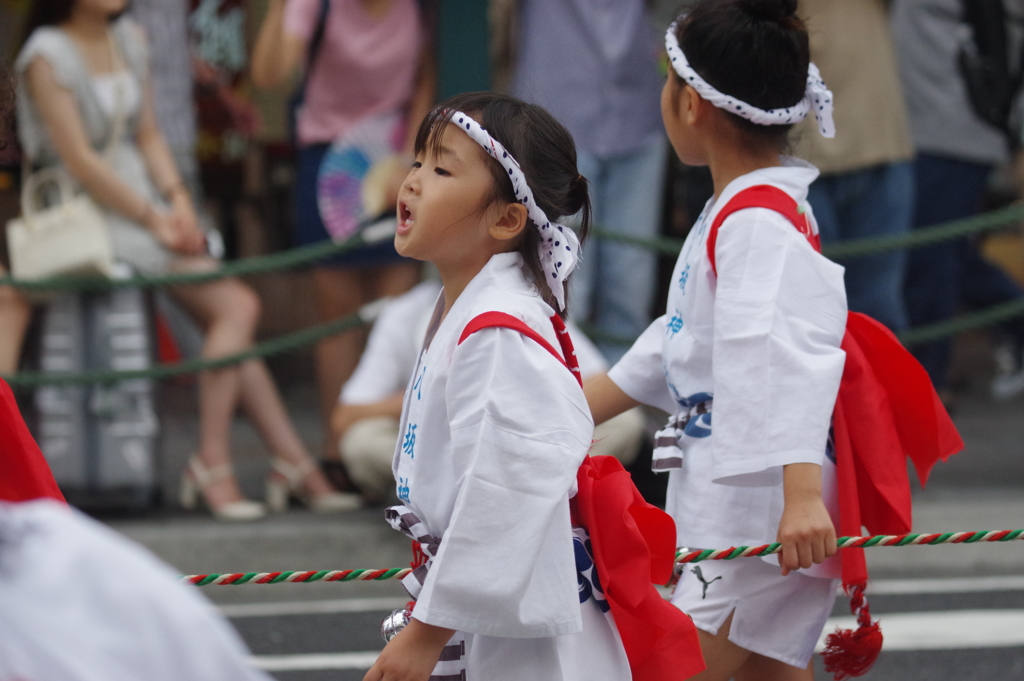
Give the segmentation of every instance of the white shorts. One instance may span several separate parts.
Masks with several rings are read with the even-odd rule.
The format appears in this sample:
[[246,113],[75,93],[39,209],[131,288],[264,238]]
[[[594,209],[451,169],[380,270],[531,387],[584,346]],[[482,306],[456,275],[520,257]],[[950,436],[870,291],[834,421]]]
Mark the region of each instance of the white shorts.
[[[798,572],[782,577],[779,566],[758,558],[738,558],[731,561],[710,561],[684,566],[684,572],[670,601],[690,616],[699,629],[715,635],[731,613],[734,613],[728,639],[742,648],[802,669],[807,667],[834,603],[839,580],[806,576]],[[694,570],[699,568],[703,583]]]

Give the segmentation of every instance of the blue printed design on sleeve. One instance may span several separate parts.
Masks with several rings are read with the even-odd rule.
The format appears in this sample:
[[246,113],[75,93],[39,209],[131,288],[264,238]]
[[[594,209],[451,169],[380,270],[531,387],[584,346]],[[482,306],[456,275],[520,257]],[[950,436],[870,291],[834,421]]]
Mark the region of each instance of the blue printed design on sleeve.
[[409,455],[410,459],[415,459],[415,453],[416,436],[417,424],[408,424],[407,432],[403,441],[402,450],[404,453]]
[[416,399],[421,401],[421,387],[423,379],[425,375],[426,367],[424,366],[419,376],[415,382],[412,387],[416,392]]
[[674,336],[680,332],[684,325],[683,319],[680,312],[677,310],[670,319],[667,324],[666,331],[669,335]]
[[681,291],[685,292],[686,285],[688,281],[690,270],[690,265],[691,264],[687,263],[681,273],[678,282],[679,287]]
[[398,477],[397,494],[400,500],[407,503],[410,503],[410,490],[408,478]]

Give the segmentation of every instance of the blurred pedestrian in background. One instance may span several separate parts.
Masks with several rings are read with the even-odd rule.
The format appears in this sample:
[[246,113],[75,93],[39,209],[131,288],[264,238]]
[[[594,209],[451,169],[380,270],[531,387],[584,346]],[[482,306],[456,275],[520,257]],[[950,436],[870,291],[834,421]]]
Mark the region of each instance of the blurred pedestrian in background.
[[[913,227],[920,228],[980,213],[993,168],[1008,161],[1022,141],[1021,86],[1024,8],[1019,2],[1005,0],[899,0],[893,6],[892,23],[915,149],[916,202]],[[965,237],[910,250],[905,299],[912,326],[950,320],[961,306],[984,307],[1024,297],[1021,286],[980,254],[976,239]],[[1019,317],[1002,324],[1010,343],[992,390],[996,397],[1010,397],[1024,390],[1024,318]],[[948,383],[951,343],[948,337],[913,349],[945,399],[951,398]]]
[[[548,109],[570,132],[576,140],[579,172],[590,182],[595,227],[629,236],[651,238],[659,233],[665,169],[667,165],[667,144],[660,122],[660,95],[662,80],[657,63],[660,48],[645,0],[523,0],[503,3],[511,10],[502,21],[515,35],[510,94]],[[587,245],[573,285],[574,307],[569,313],[574,321],[589,321],[599,333],[629,339],[639,336],[650,322],[657,271],[657,255],[650,250],[596,237]],[[608,361],[615,362],[628,347],[596,337],[596,342]]]
[[201,197],[196,154],[196,112],[193,90],[193,67],[189,47],[188,20],[189,0],[132,0],[128,7],[128,13],[145,31],[149,54],[149,67],[152,86],[154,111],[158,124],[184,183],[195,200]]
[[[29,305],[16,289],[6,286],[0,286],[0,375],[12,374],[17,370],[24,334],[29,322],[31,310]],[[0,149],[7,148],[13,129],[14,93],[14,82],[5,65],[0,65]],[[0,276],[8,276],[8,271],[0,261]]]
[[[823,78],[835,95],[836,136],[829,140],[813,132],[813,121],[805,121],[799,129],[795,155],[816,165],[823,174],[810,186],[809,199],[817,219],[823,245],[849,240],[896,236],[910,231],[913,204],[913,153],[885,0],[799,0],[799,14],[808,27],[812,59],[819,67]],[[849,310],[869,315],[897,332],[908,326],[902,293],[906,254],[902,249],[843,260]]]
[[223,242],[224,256],[230,259],[241,256],[260,230],[259,219],[248,202],[259,191],[256,187],[260,154],[255,139],[262,125],[260,113],[252,97],[248,77],[249,63],[247,39],[253,0],[189,0],[188,33],[194,85],[193,102],[196,111],[197,143],[192,152],[198,159],[199,170],[207,206],[216,217]]
[[[126,9],[126,0],[36,0],[31,6],[25,32],[26,40],[15,64],[18,77],[18,129],[24,151],[32,168],[53,168],[84,189],[104,210],[115,258],[146,274],[210,271],[219,265],[205,253],[205,238],[198,226],[192,200],[156,121],[151,90],[147,45],[138,26],[118,16]],[[243,405],[275,453],[274,470],[267,484],[278,500],[294,491],[316,510],[340,510],[358,505],[358,498],[337,494],[318,471],[293,427],[271,377],[262,361],[254,360],[199,375],[200,443],[182,478],[182,503],[192,506],[200,492],[216,517],[227,520],[252,520],[265,514],[264,504],[243,499],[231,468],[230,429],[236,406]],[[172,288],[173,295],[205,329],[203,357],[212,358],[238,353],[251,346],[260,308],[258,297],[237,279],[225,278],[213,282]],[[116,132],[118,118],[124,121],[122,138],[113,140],[109,154],[100,152]]]
[[[331,239],[318,204],[318,174],[332,143],[373,118],[397,117],[403,122],[395,150],[406,159],[387,177],[384,203],[393,208],[401,182],[411,165],[416,129],[433,102],[435,79],[432,52],[424,14],[417,0],[271,0],[256,43],[252,63],[252,80],[258,87],[269,88],[286,82],[296,71],[303,70],[295,121],[298,152],[294,200],[296,243],[302,246]],[[419,265],[398,256],[390,239],[318,263],[312,272],[318,317],[324,322],[353,313],[366,303],[382,296],[397,295],[411,288],[419,279]],[[324,446],[325,469],[338,485],[346,482],[338,451],[338,438],[328,426],[340,389],[357,365],[366,339],[364,330],[354,330],[320,341],[315,351],[321,410],[325,425]],[[361,140],[368,144],[393,144],[385,132],[383,140]]]
[[[204,210],[203,203],[204,195],[197,158],[197,118],[194,91],[193,60],[190,55],[188,21],[190,0],[131,0],[127,14],[144,29],[148,47],[154,111],[157,121],[183,182],[196,207],[201,226],[210,244],[209,250],[218,257],[222,255],[222,239],[219,231],[212,224],[203,224]],[[187,315],[163,290],[155,290],[154,301],[161,320],[165,320],[182,355],[189,358],[200,356],[202,344],[201,332]]]

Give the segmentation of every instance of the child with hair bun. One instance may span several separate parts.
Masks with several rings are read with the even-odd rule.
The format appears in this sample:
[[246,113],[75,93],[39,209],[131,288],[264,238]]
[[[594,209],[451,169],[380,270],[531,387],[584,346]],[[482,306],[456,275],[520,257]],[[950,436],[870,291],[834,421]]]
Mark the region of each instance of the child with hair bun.
[[832,97],[809,58],[808,35],[796,12],[797,0],[702,0],[667,30],[666,47],[671,67],[662,94],[662,116],[670,142],[683,163],[710,167],[715,190],[684,244],[672,276],[665,315],[650,326],[608,375],[588,383],[587,396],[596,424],[643,402],[673,415],[656,437],[653,469],[669,473],[667,510],[676,522],[678,544],[695,550],[782,543],[781,556],[687,565],[671,601],[694,619],[708,667],[698,680],[812,680],[811,657],[834,602],[840,577],[850,593],[860,627],[830,636],[825,668],[843,678],[865,672],[881,649],[881,634],[862,597],[867,575],[860,549],[837,554],[837,533],[860,535],[861,525],[894,534],[910,531],[910,498],[903,455],[911,455],[923,479],[932,464],[963,446],[922,370],[884,327],[864,315],[848,314],[842,267],[821,256],[816,222],[807,202],[808,187],[819,174],[811,164],[784,156],[791,125],[812,114],[822,135],[833,137]]
[[[651,582],[666,583],[672,574],[675,531],[670,517],[644,502],[614,457],[587,457],[594,429],[565,319],[567,282],[591,222],[587,183],[577,170],[575,145],[569,133],[543,109],[494,93],[469,93],[442,102],[423,120],[416,142],[416,160],[400,191],[395,242],[399,254],[435,264],[444,283],[405,395],[392,468],[401,504],[385,511],[390,525],[414,539],[414,552],[426,560],[402,581],[416,600],[410,616],[398,611],[385,621],[386,636],[399,628],[363,681],[479,680],[484,681],[676,681],[703,669],[695,628],[688,618],[661,598]],[[555,219],[580,214],[580,238]]]

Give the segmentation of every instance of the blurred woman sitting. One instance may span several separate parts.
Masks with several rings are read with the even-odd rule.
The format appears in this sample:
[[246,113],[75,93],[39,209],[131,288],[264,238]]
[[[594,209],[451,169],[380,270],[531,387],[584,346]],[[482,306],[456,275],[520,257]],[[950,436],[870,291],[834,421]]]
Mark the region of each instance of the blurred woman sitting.
[[[146,40],[136,25],[120,17],[128,0],[35,0],[30,4],[25,43],[16,61],[18,130],[24,151],[34,169],[54,167],[66,173],[104,209],[116,259],[145,274],[208,271],[219,266],[206,252],[205,235],[198,226],[195,209],[155,119],[149,83]],[[292,492],[316,511],[339,511],[357,506],[358,497],[336,493],[316,467],[293,427],[268,370],[262,362],[255,360],[199,374],[199,446],[182,476],[182,503],[190,508],[201,494],[215,517],[225,520],[254,520],[266,514],[265,505],[242,497],[231,467],[230,430],[235,407],[241,402],[276,457],[267,485],[271,505],[280,511]],[[261,307],[255,292],[236,279],[225,278],[207,283],[173,287],[171,293],[205,330],[203,357],[212,358],[235,354],[251,346]],[[124,132],[108,149],[108,141],[118,127]]]

